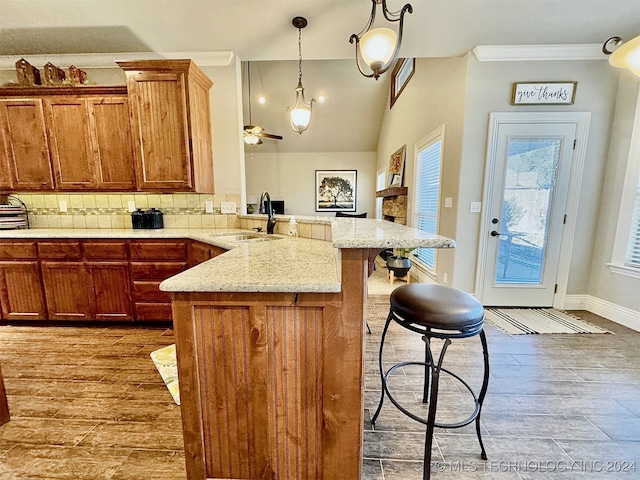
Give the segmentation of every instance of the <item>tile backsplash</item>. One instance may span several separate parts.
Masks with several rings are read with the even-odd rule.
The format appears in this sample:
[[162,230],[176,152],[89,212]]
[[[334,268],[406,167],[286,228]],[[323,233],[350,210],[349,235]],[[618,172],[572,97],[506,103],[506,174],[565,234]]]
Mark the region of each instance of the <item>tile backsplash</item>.
[[[113,193],[98,193],[94,194],[76,193],[16,193],[12,195],[19,198],[28,208],[30,224],[32,228],[132,228],[129,202],[134,202],[136,208],[156,208],[162,211],[165,228],[239,228],[238,209],[235,214],[221,214],[221,202],[235,202],[237,209],[240,205],[240,194],[194,194],[190,193],[160,194],[130,193],[123,194]],[[213,213],[205,213],[206,202],[213,202]],[[66,213],[60,208],[66,204]]]

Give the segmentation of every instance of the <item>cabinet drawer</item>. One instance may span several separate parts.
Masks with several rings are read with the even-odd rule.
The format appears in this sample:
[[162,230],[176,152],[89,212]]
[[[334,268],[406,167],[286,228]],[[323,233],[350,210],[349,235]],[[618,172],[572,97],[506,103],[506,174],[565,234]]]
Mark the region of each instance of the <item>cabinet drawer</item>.
[[152,280],[150,281],[133,281],[133,294],[134,302],[139,303],[137,302],[148,303],[150,302],[155,303],[170,303],[171,299],[168,293],[159,290],[159,285],[162,280]]
[[141,321],[172,321],[172,311],[170,303],[135,303],[135,312],[136,320]]
[[26,259],[33,259],[37,258],[36,242],[27,242],[17,241],[15,242],[0,242],[0,260]]
[[83,241],[83,248],[84,258],[93,260],[96,259],[102,259],[109,260],[113,259],[122,260],[127,260],[127,247],[126,242],[93,241],[92,241]]
[[39,257],[45,259],[81,259],[81,251],[80,242],[69,241],[59,242],[41,242],[38,242]]
[[141,242],[135,241],[130,243],[131,260],[186,260],[187,256],[187,245],[186,241],[147,241]]
[[163,280],[184,270],[187,268],[187,262],[131,262],[131,271],[132,279],[137,280],[143,280],[147,279],[154,280]]

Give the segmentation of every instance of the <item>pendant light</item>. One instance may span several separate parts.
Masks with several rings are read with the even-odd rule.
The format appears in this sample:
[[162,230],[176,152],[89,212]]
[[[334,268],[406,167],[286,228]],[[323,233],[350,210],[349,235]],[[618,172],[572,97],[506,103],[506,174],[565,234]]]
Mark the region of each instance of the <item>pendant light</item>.
[[[377,79],[391,67],[397,58],[402,41],[404,16],[406,12],[412,13],[412,6],[406,3],[400,11],[394,12],[389,12],[385,0],[372,0],[372,9],[370,18],[364,29],[358,34],[352,34],[349,40],[350,44],[355,42],[356,50],[356,60],[358,69],[363,76]],[[398,23],[398,28],[397,32],[388,25],[376,25],[376,11],[379,4],[382,9],[382,15],[389,24]],[[363,71],[363,61],[371,71],[371,73]]]
[[623,43],[621,38],[616,36],[609,39],[605,42],[602,48],[603,53],[610,55],[609,62],[612,66],[619,68],[626,68],[640,78],[640,36],[635,37],[627,42]]
[[312,110],[312,104],[316,100],[312,98],[311,101],[307,102],[304,95],[304,88],[302,84],[302,64],[301,41],[301,29],[307,26],[307,20],[303,17],[294,17],[291,24],[298,29],[298,59],[299,74],[297,86],[295,90],[296,94],[295,102],[293,106],[286,108],[290,116],[290,121],[292,129],[300,134],[307,129],[310,123]]

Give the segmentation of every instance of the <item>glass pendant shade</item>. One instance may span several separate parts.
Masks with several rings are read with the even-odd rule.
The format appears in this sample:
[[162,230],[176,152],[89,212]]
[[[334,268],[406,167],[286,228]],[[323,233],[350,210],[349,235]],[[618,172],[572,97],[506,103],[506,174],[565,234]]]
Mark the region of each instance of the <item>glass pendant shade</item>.
[[296,99],[294,105],[288,108],[290,116],[290,121],[292,129],[300,134],[307,129],[310,123],[312,110],[312,102],[306,102],[304,95],[304,89],[301,83],[299,83],[296,89]]
[[397,47],[397,33],[391,29],[382,27],[370,30],[361,37],[360,44],[361,52],[364,62],[374,71],[379,71],[387,67],[394,57]]
[[[403,36],[404,14],[413,12],[411,4],[405,4],[403,8],[396,12],[390,12],[387,7],[386,0],[371,0],[372,4],[371,15],[364,29],[358,34],[352,34],[348,41],[355,44],[357,68],[364,77],[377,79],[393,66],[401,46]],[[376,22],[376,12],[380,6],[380,21]],[[392,26],[397,23],[397,27],[390,28],[386,25]]]
[[640,77],[640,36],[638,36],[629,41],[624,43],[611,54],[609,58],[609,63],[613,66],[619,68],[626,68],[628,69],[637,76]]

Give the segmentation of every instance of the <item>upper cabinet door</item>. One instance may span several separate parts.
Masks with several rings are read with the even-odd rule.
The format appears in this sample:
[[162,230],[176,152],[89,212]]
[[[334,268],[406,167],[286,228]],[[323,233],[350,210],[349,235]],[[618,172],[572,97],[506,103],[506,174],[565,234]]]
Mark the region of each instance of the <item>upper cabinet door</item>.
[[[0,99],[0,148],[0,166],[8,165],[11,187],[16,190],[52,190],[54,186],[53,176],[51,168],[42,101],[38,99],[20,98],[22,99]],[[0,181],[7,175],[0,175]]]
[[100,189],[128,191],[135,190],[133,155],[129,120],[129,112],[127,96],[123,95],[87,99],[90,115],[93,149],[96,156],[98,171],[98,185]]
[[50,142],[52,162],[58,188],[62,190],[95,189],[97,185],[97,171],[94,152],[91,143],[91,132],[86,98],[64,96],[62,97],[51,97],[45,99],[45,116]]
[[127,78],[137,186],[139,190],[188,191],[202,193],[213,193],[214,186],[209,91],[213,82],[190,60],[142,60],[116,63],[125,71]]
[[181,73],[168,73],[144,72],[128,76],[129,103],[131,111],[131,123],[133,134],[134,155],[137,185],[140,190],[155,190],[188,191],[193,189],[190,145],[187,124],[187,109],[185,75]]

